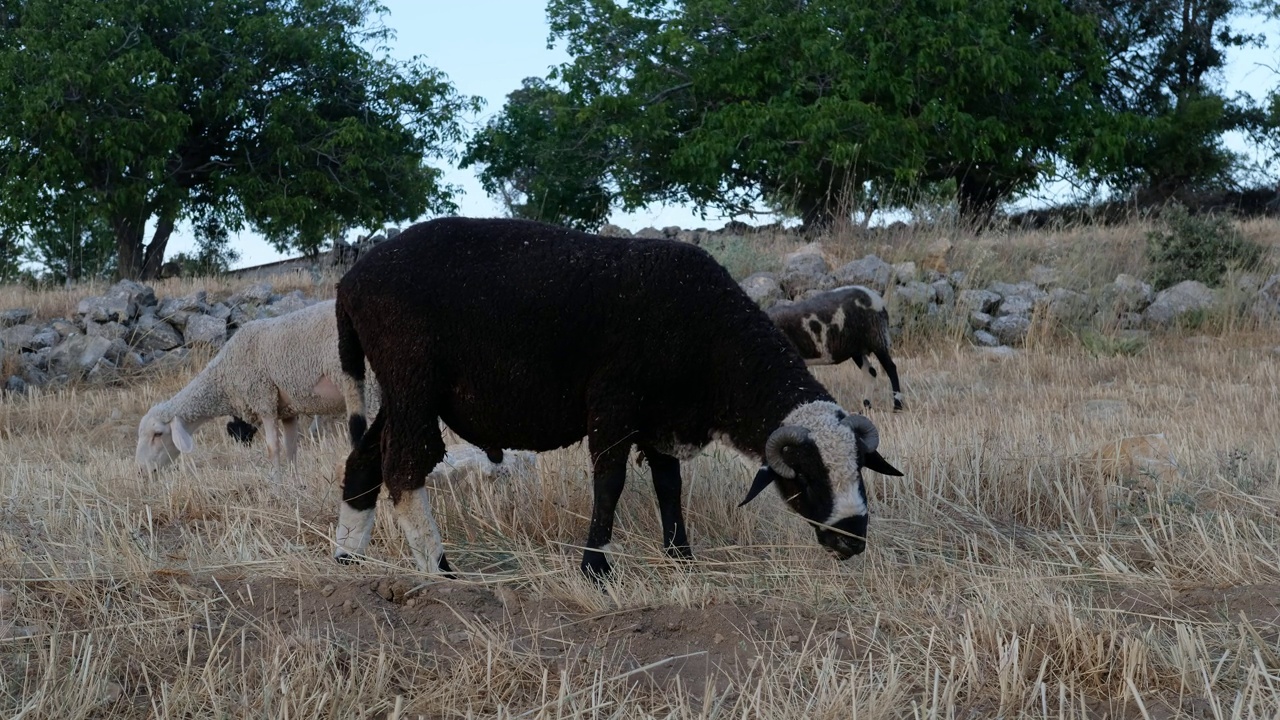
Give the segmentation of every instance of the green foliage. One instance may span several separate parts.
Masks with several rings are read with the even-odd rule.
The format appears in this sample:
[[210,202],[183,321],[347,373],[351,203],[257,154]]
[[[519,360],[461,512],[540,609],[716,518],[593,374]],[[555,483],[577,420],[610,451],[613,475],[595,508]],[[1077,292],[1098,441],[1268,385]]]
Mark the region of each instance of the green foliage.
[[[477,102],[458,95],[442,74],[417,60],[398,64],[385,55],[390,30],[379,22],[385,11],[375,0],[0,0],[0,227],[12,229],[38,224],[51,198],[67,197],[105,220],[113,230],[121,276],[150,276],[157,273],[168,238],[178,221],[213,219],[232,231],[252,226],[280,250],[317,248],[342,229],[411,220],[427,212],[452,211],[452,193],[428,161],[448,157],[461,132],[457,117]],[[143,243],[148,225],[154,228],[150,243]]]
[[1096,131],[1075,147],[1074,162],[1119,191],[1146,190],[1167,198],[1179,190],[1212,188],[1227,183],[1240,158],[1225,147],[1222,134],[1236,129],[1258,133],[1269,126],[1266,112],[1243,95],[1227,98],[1220,84],[1228,50],[1263,43],[1263,35],[1235,32],[1228,22],[1249,8],[1247,3],[1236,0],[1123,0],[1097,8],[1103,40],[1111,60],[1106,83],[1102,85]]
[[1260,264],[1264,251],[1260,245],[1243,237],[1233,221],[1227,216],[1215,214],[1193,215],[1181,206],[1173,205],[1162,214],[1159,228],[1148,233],[1147,257],[1151,264],[1150,279],[1155,289],[1162,289],[1187,280],[1195,280],[1210,286],[1220,286],[1229,270],[1255,268]]
[[478,175],[486,192],[502,199],[511,216],[554,223],[585,230],[596,230],[607,219],[612,198],[605,186],[610,159],[608,143],[603,133],[575,123],[575,113],[564,92],[537,78],[526,78],[519,89],[510,93],[502,111],[470,140],[459,167],[483,166]]
[[49,224],[39,226],[28,234],[23,254],[26,260],[39,266],[38,276],[46,283],[59,284],[91,279],[108,279],[116,273],[115,240],[111,228],[100,218],[78,216],[72,212],[51,220]]
[[179,265],[182,277],[211,276],[226,273],[240,257],[240,253],[230,246],[230,236],[226,229],[215,220],[211,218],[195,226],[197,245],[194,253],[177,253],[171,260]]
[[762,200],[784,207],[813,226],[848,217],[856,204],[877,201],[882,189],[955,181],[965,212],[984,212],[1002,198],[1035,184],[1070,139],[1086,130],[1089,105],[1104,65],[1093,19],[1055,0],[981,0],[960,5],[912,0],[850,3],[844,0],[637,0],[624,5],[610,0],[551,0],[548,10],[554,38],[564,40],[573,60],[553,73],[574,113],[575,134],[592,127],[606,129],[614,148],[609,165],[618,201],[627,208],[676,199],[738,215]]
[[11,283],[19,280],[21,274],[20,247],[17,235],[0,229],[0,283]]

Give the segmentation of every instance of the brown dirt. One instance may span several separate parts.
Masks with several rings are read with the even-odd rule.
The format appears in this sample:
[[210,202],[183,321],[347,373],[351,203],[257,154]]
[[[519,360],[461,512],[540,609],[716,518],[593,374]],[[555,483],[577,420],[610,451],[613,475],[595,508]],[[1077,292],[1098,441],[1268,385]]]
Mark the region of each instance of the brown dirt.
[[338,641],[361,647],[384,647],[389,641],[408,653],[420,652],[440,658],[456,658],[466,653],[482,633],[501,640],[511,650],[564,670],[568,664],[584,661],[618,674],[633,672],[664,689],[676,681],[697,695],[709,688],[721,688],[760,658],[762,649],[781,644],[793,652],[818,643],[834,661],[854,660],[854,646],[843,617],[807,617],[803,608],[771,609],[724,604],[695,608],[659,605],[593,613],[560,601],[532,599],[519,590],[502,584],[480,585],[454,581],[436,581],[417,585],[417,579],[391,575],[354,582],[340,574],[303,580],[229,577],[196,578],[180,574],[172,576],[173,582],[221,600],[212,623],[230,631],[281,632],[303,638]]

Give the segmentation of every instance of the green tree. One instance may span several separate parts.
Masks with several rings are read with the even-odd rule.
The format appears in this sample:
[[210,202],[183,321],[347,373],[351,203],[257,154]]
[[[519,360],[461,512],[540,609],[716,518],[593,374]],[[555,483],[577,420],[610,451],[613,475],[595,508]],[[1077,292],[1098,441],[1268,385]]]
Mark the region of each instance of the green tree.
[[526,78],[520,88],[509,94],[502,111],[472,137],[459,167],[482,166],[477,173],[486,192],[501,199],[511,216],[560,224],[586,230],[596,230],[607,218],[613,197],[607,186],[611,152],[606,131],[577,123],[576,111],[563,91],[538,78]]
[[58,284],[96,278],[104,279],[116,274],[116,246],[114,234],[109,222],[76,203],[74,199],[65,195],[50,199],[43,218],[26,228],[21,256],[43,269],[37,273],[44,281]]
[[906,188],[923,183],[955,182],[965,213],[984,215],[1001,199],[1033,185],[1079,132],[1084,132],[1104,62],[1093,18],[1057,0],[948,2],[925,0],[632,0],[551,0],[548,8],[554,39],[563,39],[573,60],[555,71],[579,127],[605,128],[614,144],[609,168],[618,202],[629,209],[656,201],[686,201],[738,215],[761,201],[785,207],[814,227],[848,217],[854,206],[886,188]]
[[379,20],[386,10],[374,0],[0,0],[0,228],[31,227],[48,197],[66,195],[111,225],[120,276],[154,278],[175,225],[183,220],[212,218],[231,231],[252,226],[280,250],[312,250],[343,229],[405,221],[429,212],[450,212],[453,191],[429,162],[451,156],[451,145],[461,138],[458,116],[479,102],[459,95],[443,75],[420,60],[398,63],[385,54],[390,31]]
[[1097,133],[1083,144],[1078,164],[1119,191],[1145,190],[1162,199],[1181,191],[1203,189],[1228,183],[1240,159],[1224,145],[1224,134],[1231,131],[1263,132],[1267,124],[1266,112],[1244,95],[1227,96],[1220,77],[1231,49],[1265,42],[1261,34],[1240,33],[1229,24],[1250,9],[1242,0],[1122,0],[1118,2],[1093,2],[1084,7],[1098,18],[1109,61],[1106,81],[1098,90],[1105,112],[1100,114]]

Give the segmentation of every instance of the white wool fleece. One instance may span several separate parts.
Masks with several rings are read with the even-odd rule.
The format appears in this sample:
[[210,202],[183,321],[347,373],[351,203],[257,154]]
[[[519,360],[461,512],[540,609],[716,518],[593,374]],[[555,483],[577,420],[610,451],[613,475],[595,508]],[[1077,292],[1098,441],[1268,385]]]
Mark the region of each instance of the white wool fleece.
[[[274,318],[248,322],[237,331],[211,361],[189,384],[171,398],[152,407],[139,423],[136,461],[145,470],[156,470],[177,458],[178,452],[190,452],[194,446],[190,433],[213,417],[233,415],[264,427],[269,454],[276,456],[276,424],[283,423],[288,460],[293,460],[290,433],[296,438],[296,417],[300,414],[324,415],[364,413],[364,404],[359,385],[340,369],[334,301],[329,300]],[[378,394],[369,374],[370,395]]]
[[855,434],[848,426],[840,424],[840,416],[851,414],[832,401],[813,401],[798,406],[784,418],[783,425],[796,425],[806,428],[815,443],[828,470],[831,486],[833,506],[831,515],[825,524],[832,525],[846,518],[868,514],[867,505],[859,484],[858,446]]

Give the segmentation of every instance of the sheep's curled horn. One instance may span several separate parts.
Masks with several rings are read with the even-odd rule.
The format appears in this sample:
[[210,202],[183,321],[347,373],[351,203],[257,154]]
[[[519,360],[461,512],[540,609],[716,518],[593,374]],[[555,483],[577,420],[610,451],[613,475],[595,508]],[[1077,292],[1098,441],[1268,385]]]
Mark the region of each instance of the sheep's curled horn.
[[747,504],[765,489],[773,480],[773,473],[788,479],[795,478],[795,470],[789,467],[781,456],[781,449],[788,445],[803,443],[809,439],[809,430],[801,426],[785,425],[775,430],[766,441],[765,452],[766,465],[758,472],[746,497],[739,505],[739,508]]
[[789,467],[781,456],[781,449],[788,445],[804,443],[810,435],[808,429],[798,425],[785,425],[775,430],[766,441],[765,454],[767,464],[776,472],[784,478],[791,479],[795,477],[795,471]]
[[839,422],[853,431],[858,442],[864,452],[872,452],[878,448],[878,430],[868,417],[856,414],[847,416]]

